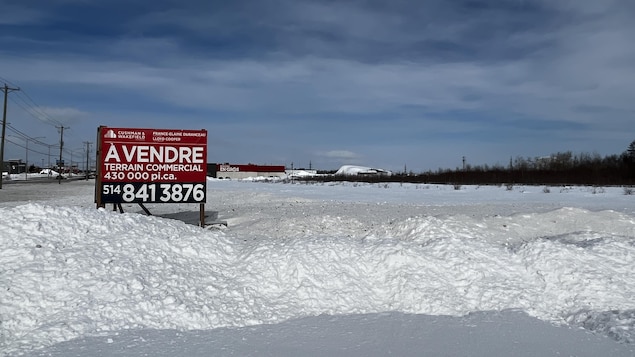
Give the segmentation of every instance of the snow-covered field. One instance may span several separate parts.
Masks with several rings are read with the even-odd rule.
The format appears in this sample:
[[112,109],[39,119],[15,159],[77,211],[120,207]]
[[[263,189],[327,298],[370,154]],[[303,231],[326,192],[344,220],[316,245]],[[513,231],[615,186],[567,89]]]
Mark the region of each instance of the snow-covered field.
[[625,195],[622,188],[502,186],[462,186],[399,184],[320,184],[208,181],[208,210],[229,225],[203,229],[183,222],[198,219],[197,205],[147,205],[155,216],[145,216],[137,205],[124,206],[126,214],[93,208],[94,180],[56,183],[11,183],[0,189],[0,356],[114,356],[173,355],[342,356],[424,355],[473,356],[509,355],[522,356],[635,356],[635,196]]

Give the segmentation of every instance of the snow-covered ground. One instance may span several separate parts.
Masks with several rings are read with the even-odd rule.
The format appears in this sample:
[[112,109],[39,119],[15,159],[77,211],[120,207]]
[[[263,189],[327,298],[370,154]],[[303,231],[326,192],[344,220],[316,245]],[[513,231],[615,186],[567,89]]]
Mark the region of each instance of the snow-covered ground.
[[320,184],[209,181],[207,210],[229,224],[204,229],[182,222],[198,219],[197,205],[147,205],[155,215],[146,217],[138,206],[124,204],[125,214],[93,207],[94,180],[56,183],[11,183],[0,189],[0,355],[57,356],[183,355],[336,356],[430,355],[469,356],[513,355],[518,356],[635,356],[635,196],[625,195],[623,188],[500,186],[464,186],[459,190],[443,185],[330,183]]
[[[9,174],[3,171],[3,176],[4,182],[35,180],[37,181],[46,180],[55,180],[59,177],[59,173],[57,171],[50,169],[43,169],[39,172],[35,173],[31,173]],[[62,176],[64,179],[71,178],[80,178],[85,176],[77,173],[63,173]]]

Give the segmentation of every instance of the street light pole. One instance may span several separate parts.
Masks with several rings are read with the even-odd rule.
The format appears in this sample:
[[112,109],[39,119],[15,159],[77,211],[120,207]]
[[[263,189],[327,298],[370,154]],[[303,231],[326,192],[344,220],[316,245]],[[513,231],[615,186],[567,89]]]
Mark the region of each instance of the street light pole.
[[[73,150],[70,150],[71,159],[69,176],[72,176],[73,168],[73,154],[74,152],[78,152],[78,150],[82,150],[82,154],[84,149],[82,146],[82,148],[78,148]],[[77,166],[78,170],[79,168],[79,163]],[[82,155],[80,155],[80,159],[82,156]],[[82,161],[78,161],[78,163],[80,162]]]
[[29,140],[33,140],[42,139],[46,137],[42,137],[28,138],[29,137],[25,138],[25,147],[26,151],[25,160],[25,181],[29,180],[28,179],[28,144]]
[[48,176],[51,177],[52,175],[52,171],[51,173],[52,168],[51,159],[51,148],[57,146],[54,144],[49,144],[51,145],[47,145],[48,149],[48,162],[47,166]]
[[25,181],[29,180],[28,179],[28,144],[29,140],[27,137],[25,140],[25,150],[26,148],[25,157]]

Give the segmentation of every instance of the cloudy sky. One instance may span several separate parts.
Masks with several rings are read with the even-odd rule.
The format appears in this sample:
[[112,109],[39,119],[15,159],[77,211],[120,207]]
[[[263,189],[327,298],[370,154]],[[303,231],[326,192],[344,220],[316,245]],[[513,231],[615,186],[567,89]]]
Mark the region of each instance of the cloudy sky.
[[[149,128],[205,129],[209,130],[209,162],[280,164],[336,170],[341,164],[358,164],[396,170],[422,171],[459,167],[464,155],[469,164],[508,164],[510,157],[538,157],[561,151],[621,154],[635,137],[635,5],[632,0],[367,0],[148,0],[138,1],[108,0],[0,0],[0,81],[22,89],[9,94],[7,158],[25,158],[25,141],[15,129],[52,145],[60,140],[56,126],[65,126],[65,147],[80,156],[83,141],[94,142],[98,125]],[[48,148],[29,140],[29,162],[46,161]]]

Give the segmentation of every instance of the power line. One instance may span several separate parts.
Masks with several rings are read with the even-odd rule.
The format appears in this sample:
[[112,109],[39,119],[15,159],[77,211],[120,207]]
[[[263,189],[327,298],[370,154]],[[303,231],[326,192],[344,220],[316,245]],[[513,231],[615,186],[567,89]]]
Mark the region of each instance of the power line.
[[[5,141],[10,143],[21,148],[28,149],[28,151],[39,154],[43,155],[47,155],[49,154],[36,150],[34,150],[23,145],[19,143],[12,141],[11,139],[5,138]],[[34,141],[29,138],[23,138],[32,142]]]
[[[22,101],[24,105],[12,98],[10,98],[13,102],[35,118],[48,124],[57,125],[63,125],[60,121],[52,117],[43,110],[31,97],[26,90],[22,88],[19,93],[16,97]],[[19,88],[18,84],[13,83],[6,78],[0,77],[0,81],[1,80],[17,88]],[[29,108],[26,108],[25,105]]]
[[[16,90],[21,92],[13,97],[7,98],[10,100],[16,105],[23,110],[30,116],[45,124],[51,125],[60,130],[60,142],[59,146],[60,152],[60,162],[64,159],[64,153],[69,153],[72,158],[72,153],[64,149],[63,137],[64,129],[72,129],[69,127],[64,127],[64,125],[61,121],[54,118],[50,115],[34,101],[32,97],[23,89],[18,88],[14,83],[0,76],[0,80],[3,80],[16,88],[9,88],[9,91]],[[3,124],[6,124],[9,130],[25,140],[28,140],[39,145],[46,146],[49,148],[48,153],[44,153],[28,149],[28,151],[36,152],[43,155],[48,155],[49,161],[49,168],[51,165],[51,153],[50,151],[52,147],[58,147],[58,145],[50,145],[35,138],[11,125],[5,121]],[[75,141],[79,139],[71,130],[70,135]],[[22,145],[12,142],[14,144],[20,146]],[[6,105],[6,94],[5,96],[5,107]],[[4,85],[8,88],[7,84]],[[5,129],[3,128],[3,134]]]
[[[33,107],[37,108],[38,112],[42,114],[44,116],[50,121],[54,122],[54,124],[59,124],[61,127],[62,123],[59,120],[55,119],[50,116],[38,106],[32,98],[24,91],[21,92],[29,99],[29,101],[32,103]],[[17,96],[20,98],[21,98],[21,96]]]
[[44,146],[50,145],[46,143],[41,141],[37,138],[31,137],[27,134],[15,128],[10,124],[7,123],[6,125],[8,129],[12,131],[12,132],[25,139],[28,139],[37,144]]
[[46,111],[42,109],[40,105],[36,103],[34,99],[30,96],[28,91],[22,86],[18,86],[18,84],[14,83],[7,79],[0,76],[0,81],[3,81],[9,84],[9,85],[20,89],[20,93],[17,93],[17,97],[23,102],[27,105],[35,108],[42,113],[42,115],[53,121],[55,121],[61,124],[58,120],[50,116]]
[[2,77],[0,77],[0,81],[2,81],[9,84],[10,85],[16,87],[20,87],[15,83],[14,83],[7,79]]
[[[19,102],[10,98],[10,100],[20,107],[23,110],[32,117],[41,122],[45,124],[51,125],[59,129],[59,127],[63,126],[62,122],[58,120],[53,118],[40,108],[27,107]],[[77,140],[78,138],[74,135],[71,128],[66,128],[71,130],[70,136],[75,138]],[[33,102],[33,105],[37,106],[38,105]],[[26,105],[30,105],[29,104],[25,102]],[[47,145],[46,143],[42,145]]]
[[25,102],[20,102],[14,99],[9,99],[28,114],[34,118],[46,124],[53,125],[58,124],[60,122],[50,117],[50,116],[40,109],[36,109],[31,107],[27,107],[29,104],[21,104]]

